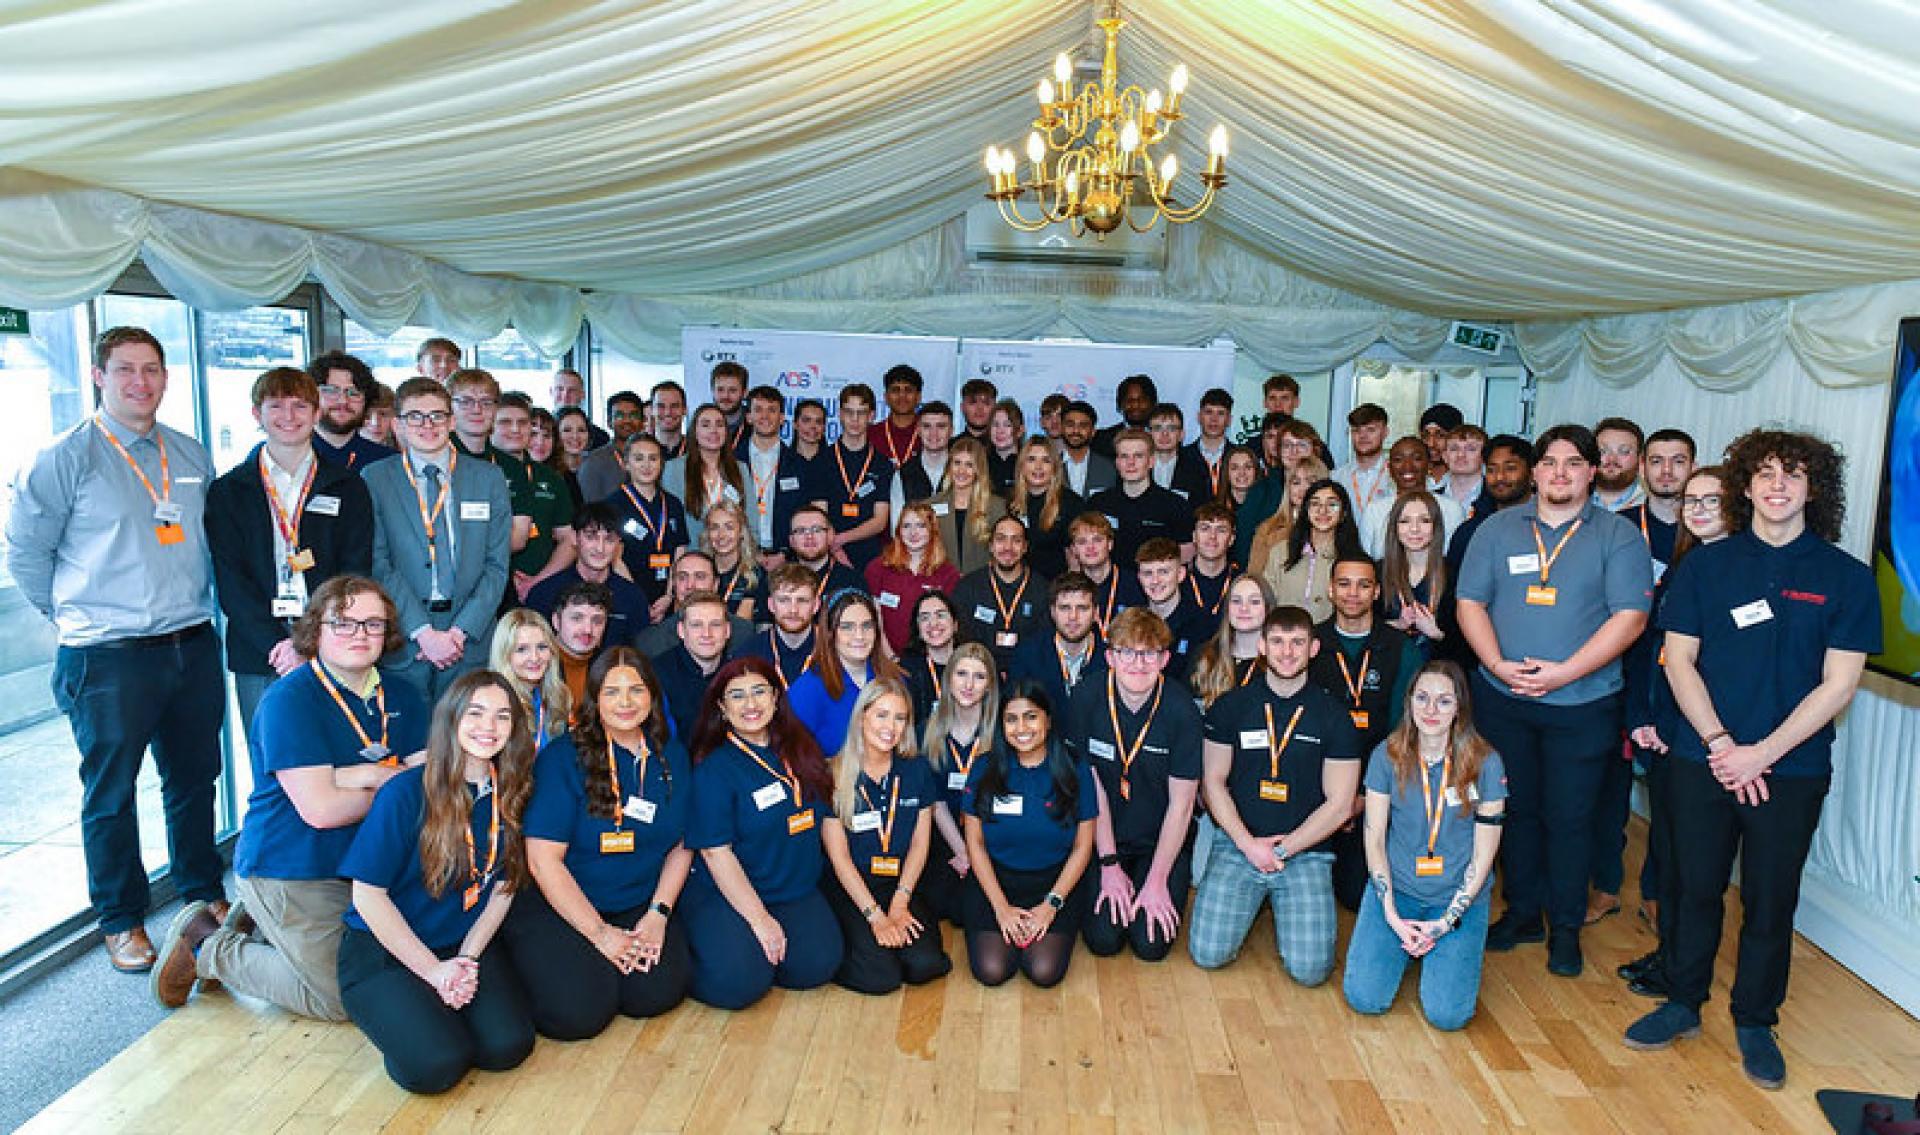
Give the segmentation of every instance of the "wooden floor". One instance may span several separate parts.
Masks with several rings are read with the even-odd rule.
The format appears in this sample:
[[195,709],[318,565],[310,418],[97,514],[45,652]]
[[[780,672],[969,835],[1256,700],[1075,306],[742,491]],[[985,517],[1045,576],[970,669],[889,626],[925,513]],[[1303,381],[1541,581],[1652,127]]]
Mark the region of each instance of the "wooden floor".
[[989,991],[964,974],[964,951],[948,932],[958,971],[944,982],[875,999],[835,989],[774,994],[752,1010],[731,1014],[689,1004],[652,1023],[619,1020],[597,1040],[571,1045],[542,1040],[527,1063],[510,1074],[477,1074],[442,1098],[411,1098],[391,1084],[361,1034],[205,993],[39,1115],[26,1131],[524,1131],[899,1132],[1007,1131],[1438,1132],[1512,1128],[1549,1132],[1827,1132],[1813,1096],[1818,1087],[1911,1093],[1920,1077],[1920,1025],[1803,940],[1795,944],[1793,990],[1779,1029],[1790,1072],[1784,1092],[1761,1092],[1742,1077],[1725,1008],[1731,958],[1725,952],[1702,1036],[1663,1053],[1631,1053],[1619,1041],[1624,1027],[1653,1004],[1629,994],[1611,970],[1651,946],[1650,934],[1626,911],[1587,933],[1588,973],[1572,982],[1545,974],[1543,946],[1490,956],[1477,1017],[1463,1034],[1440,1035],[1421,1020],[1410,983],[1386,1018],[1362,1019],[1344,1007],[1338,976],[1319,989],[1297,988],[1278,967],[1265,914],[1236,965],[1210,975],[1194,968],[1182,949],[1162,966],[1078,954],[1066,982],[1045,992],[1018,981]]

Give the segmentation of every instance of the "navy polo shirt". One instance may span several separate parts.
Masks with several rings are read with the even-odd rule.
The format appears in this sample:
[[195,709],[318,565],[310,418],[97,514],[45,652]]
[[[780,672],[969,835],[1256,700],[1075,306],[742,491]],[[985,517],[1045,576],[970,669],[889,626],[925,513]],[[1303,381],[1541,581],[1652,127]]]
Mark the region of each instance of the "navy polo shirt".
[[990,800],[979,797],[977,790],[991,758],[986,756],[975,762],[962,803],[963,813],[979,818],[987,851],[992,862],[1019,871],[1045,871],[1062,865],[1071,853],[1079,823],[1097,818],[1098,805],[1093,772],[1085,761],[1073,761],[1078,788],[1071,816],[1058,816],[1063,807],[1046,761],[1030,769],[1009,754],[1007,758],[1007,777],[1004,793]]
[[[649,598],[639,585],[615,572],[610,572],[604,583],[613,597],[613,609],[610,615],[604,638],[605,646],[630,645],[650,623]],[[551,620],[560,597],[567,589],[583,580],[576,566],[571,565],[533,586],[526,597],[526,606]]]
[[815,632],[810,628],[800,646],[791,648],[786,645],[777,628],[769,627],[763,632],[757,632],[743,643],[732,643],[734,657],[758,657],[773,663],[783,686],[789,687],[803,674],[809,671],[816,638]]
[[[843,819],[851,859],[871,886],[878,880],[897,881],[924,811],[939,799],[935,773],[924,759],[895,757],[885,778],[877,782],[862,772],[856,783],[853,814]],[[897,860],[893,872],[882,876],[873,872],[873,861],[877,856]],[[891,812],[892,827],[887,827]]]
[[954,819],[959,822],[965,812],[965,796],[967,786],[977,768],[984,764],[993,741],[992,728],[984,728],[973,741],[963,744],[950,734],[943,740],[944,752],[940,768],[932,770],[940,789],[941,800],[946,803]]
[[[618,822],[589,813],[579,751],[570,732],[557,738],[542,750],[534,765],[534,787],[525,811],[523,826],[526,836],[567,845],[563,862],[591,904],[601,912],[628,911],[651,902],[667,855],[682,843],[692,809],[693,775],[687,752],[678,741],[670,741],[647,760],[642,783],[635,753],[622,747],[615,748],[615,764],[619,777],[617,800],[624,813]],[[632,851],[603,851],[602,835],[618,830],[633,833]],[[653,808],[630,804],[636,797]],[[604,751],[596,759],[605,763]]]
[[316,431],[311,440],[316,454],[321,461],[359,472],[371,464],[385,457],[393,455],[396,451],[371,440],[356,432],[350,436],[346,444],[337,447]]
[[[1225,783],[1243,825],[1257,838],[1277,836],[1295,829],[1324,803],[1323,763],[1334,760],[1359,760],[1363,755],[1348,712],[1322,689],[1309,683],[1289,698],[1275,693],[1267,680],[1257,678],[1253,683],[1223,694],[1205,715],[1205,740],[1231,747],[1233,760]],[[1262,782],[1285,784],[1285,800],[1267,798],[1262,791]],[[1301,713],[1290,738],[1286,732],[1297,708]],[[1279,756],[1277,777],[1271,759],[1277,747]],[[1267,732],[1267,708],[1271,708],[1272,734]],[[1290,846],[1294,854],[1310,849]]]
[[[1578,516],[1555,528],[1540,524],[1536,543],[1537,502],[1530,501],[1490,515],[1475,534],[1462,562],[1457,598],[1485,605],[1505,658],[1562,661],[1572,656],[1611,617],[1622,610],[1649,611],[1654,587],[1651,554],[1636,525],[1588,501]],[[1620,691],[1623,681],[1618,657],[1592,672],[1536,700],[1549,705],[1584,705]],[[1550,557],[1574,523],[1580,524],[1554,559],[1547,582],[1556,595],[1552,606],[1528,603],[1528,589],[1541,585],[1542,544]],[[1506,686],[1481,666],[1485,679],[1504,693]]]
[[631,484],[625,484],[605,500],[619,513],[625,564],[634,581],[652,602],[667,593],[674,553],[689,544],[689,531],[684,506],[677,496],[659,487],[650,502]]
[[[312,828],[302,819],[275,773],[285,770],[314,767],[341,768],[367,763],[360,736],[308,664],[270,685],[254,715],[251,754],[253,784],[235,854],[235,871],[239,876],[292,880],[334,879],[340,875],[341,860],[354,840],[357,823],[325,830]],[[429,707],[408,682],[381,682],[387,723],[387,750],[402,758],[424,748],[429,728]],[[371,742],[381,740],[380,697],[364,699],[340,686],[341,698]]]
[[796,807],[779,758],[769,748],[754,746],[759,763],[728,740],[712,752],[695,768],[693,812],[687,830],[686,845],[695,850],[730,846],[763,904],[792,902],[817,889],[825,863],[820,838],[820,821],[833,814],[830,801],[808,799]]
[[[891,460],[876,449],[871,433],[864,448],[857,452],[847,450],[840,441],[823,448],[816,461],[815,487],[827,504],[832,527],[837,533],[850,531],[874,518],[876,506],[889,504],[895,468]],[[884,535],[865,538],[844,548],[850,561],[861,566],[879,554],[885,542]]]
[[[415,934],[429,949],[440,951],[456,947],[478,920],[498,879],[497,872],[480,880],[481,896],[469,909],[463,909],[465,893],[471,881],[463,863],[438,899],[427,892],[422,874],[419,840],[424,818],[424,787],[422,769],[416,766],[393,777],[378,793],[339,869],[346,878],[383,888]],[[496,794],[491,791],[477,795],[470,785],[467,792],[474,798],[470,819],[476,865],[484,872],[489,858],[489,830]],[[347,910],[345,924],[358,930],[369,929],[358,909]],[[510,834],[504,825],[499,833],[503,846]]]
[[[1154,709],[1152,694],[1138,712],[1128,709],[1110,672],[1099,682],[1082,684],[1073,696],[1065,724],[1064,738],[1077,759],[1093,770],[1105,793],[1118,853],[1129,856],[1152,854],[1157,847],[1162,823],[1170,803],[1171,778],[1197,782],[1202,775],[1201,714],[1191,692],[1178,680],[1167,679],[1160,690],[1159,705]],[[1113,723],[1116,713],[1123,738],[1116,740]],[[1134,751],[1130,769],[1126,758]]]
[[[1748,531],[1694,549],[1671,571],[1660,613],[1660,628],[1699,639],[1698,667],[1724,728],[1741,744],[1755,744],[1775,730],[1820,683],[1827,649],[1876,653],[1883,649],[1879,598],[1871,568],[1807,530],[1783,547],[1772,547]],[[1829,722],[1771,766],[1770,775],[1784,777],[1830,776],[1834,726]],[[1670,742],[1674,756],[1704,761],[1706,748],[1682,714]]]
[[1105,657],[1106,647],[1097,630],[1088,636],[1089,654],[1081,666],[1077,680],[1069,690],[1056,635],[1049,631],[1025,639],[1014,651],[1009,666],[1009,679],[1030,679],[1038,682],[1047,690],[1055,716],[1065,713],[1075,690],[1103,679],[1108,669]]

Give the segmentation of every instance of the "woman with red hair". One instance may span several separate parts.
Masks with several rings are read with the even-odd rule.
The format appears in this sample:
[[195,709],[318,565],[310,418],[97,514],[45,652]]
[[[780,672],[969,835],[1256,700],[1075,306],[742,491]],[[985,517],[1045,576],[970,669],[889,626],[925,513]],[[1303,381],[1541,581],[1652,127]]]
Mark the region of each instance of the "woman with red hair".
[[913,634],[913,612],[920,595],[936,591],[949,596],[960,579],[959,571],[950,559],[931,504],[915,501],[904,506],[894,535],[878,559],[869,562],[863,571],[868,590],[880,608],[882,625],[887,641],[896,655],[906,647]]

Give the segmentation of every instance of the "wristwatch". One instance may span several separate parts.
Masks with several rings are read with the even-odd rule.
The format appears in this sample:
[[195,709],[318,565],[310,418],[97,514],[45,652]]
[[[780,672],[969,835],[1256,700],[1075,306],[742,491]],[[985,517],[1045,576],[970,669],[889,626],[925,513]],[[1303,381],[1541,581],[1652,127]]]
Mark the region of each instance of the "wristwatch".
[[1065,899],[1056,893],[1049,891],[1045,897],[1045,901],[1053,910],[1058,911],[1064,908]]
[[673,907],[664,901],[654,901],[650,907],[651,911],[657,913],[666,918],[671,918]]
[[1109,853],[1098,856],[1098,865],[1101,867],[1117,866],[1119,859],[1118,853]]

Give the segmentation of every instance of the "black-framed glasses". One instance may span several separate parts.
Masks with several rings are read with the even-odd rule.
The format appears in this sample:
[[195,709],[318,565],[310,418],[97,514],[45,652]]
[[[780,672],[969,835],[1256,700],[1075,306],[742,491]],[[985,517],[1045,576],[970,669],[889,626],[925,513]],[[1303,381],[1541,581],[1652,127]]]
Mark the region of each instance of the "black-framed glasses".
[[382,637],[386,634],[390,624],[386,618],[353,619],[342,616],[337,616],[328,620],[326,625],[337,635],[349,638],[364,635],[371,637]]
[[447,424],[452,419],[452,412],[445,410],[423,411],[416,410],[396,415],[397,419],[407,425],[415,428],[430,425],[438,426]]

